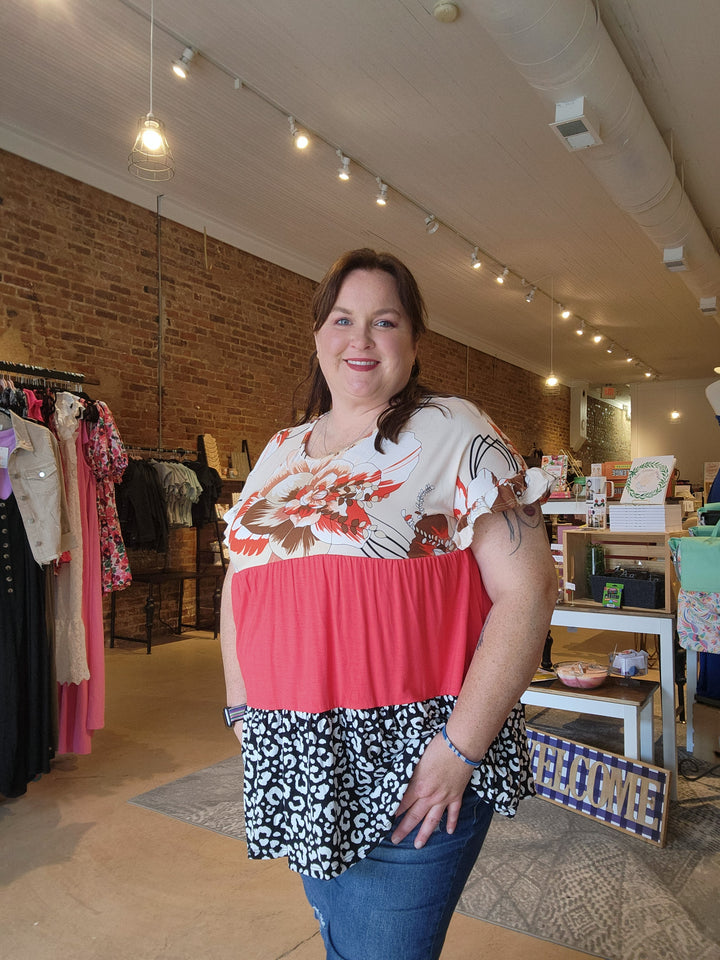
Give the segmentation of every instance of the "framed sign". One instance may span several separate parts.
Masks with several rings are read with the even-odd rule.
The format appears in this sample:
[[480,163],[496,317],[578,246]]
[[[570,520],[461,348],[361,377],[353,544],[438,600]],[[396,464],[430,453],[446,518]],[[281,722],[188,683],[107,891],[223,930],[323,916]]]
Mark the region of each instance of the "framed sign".
[[528,727],[527,731],[537,796],[606,824],[611,827],[660,846],[664,846],[668,811],[670,771],[568,740]]

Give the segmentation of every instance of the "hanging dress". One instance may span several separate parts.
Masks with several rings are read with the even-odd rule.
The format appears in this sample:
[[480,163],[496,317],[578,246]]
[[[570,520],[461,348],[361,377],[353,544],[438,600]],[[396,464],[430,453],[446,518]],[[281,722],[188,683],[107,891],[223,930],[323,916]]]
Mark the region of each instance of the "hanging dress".
[[[53,749],[51,652],[45,616],[45,577],[42,567],[35,561],[10,482],[5,452],[0,463],[0,795],[17,798],[26,792],[27,784],[39,774],[49,772]],[[16,433],[11,429],[0,432],[0,452],[14,450]]]
[[98,421],[88,427],[87,457],[97,483],[97,504],[102,562],[102,583],[104,594],[120,590],[130,585],[132,578],[116,507],[114,484],[120,482],[129,462],[111,412],[105,403],[97,401],[96,406],[100,414]]
[[104,642],[101,571],[100,538],[98,518],[96,480],[86,458],[87,441],[87,424],[82,421],[76,439],[78,482],[83,549],[83,578],[82,615],[85,631],[89,679],[77,684],[62,684],[58,686],[59,736],[58,753],[87,754],[91,752],[92,732],[104,726],[105,685]]
[[71,683],[76,684],[89,678],[85,631],[82,615],[83,571],[83,542],[78,485],[78,473],[76,440],[80,425],[78,418],[82,408],[76,397],[66,392],[57,393],[53,425],[58,439],[65,481],[65,490],[71,529],[75,539],[75,544],[66,561],[58,563],[55,582],[55,642],[57,679],[60,684]]

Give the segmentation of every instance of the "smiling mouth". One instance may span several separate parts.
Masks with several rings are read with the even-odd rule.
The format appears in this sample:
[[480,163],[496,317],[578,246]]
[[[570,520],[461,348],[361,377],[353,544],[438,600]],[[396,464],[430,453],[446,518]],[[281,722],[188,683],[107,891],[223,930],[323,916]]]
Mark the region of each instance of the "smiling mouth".
[[374,368],[378,365],[379,361],[371,360],[363,360],[349,359],[344,362],[353,369],[362,370],[370,370]]

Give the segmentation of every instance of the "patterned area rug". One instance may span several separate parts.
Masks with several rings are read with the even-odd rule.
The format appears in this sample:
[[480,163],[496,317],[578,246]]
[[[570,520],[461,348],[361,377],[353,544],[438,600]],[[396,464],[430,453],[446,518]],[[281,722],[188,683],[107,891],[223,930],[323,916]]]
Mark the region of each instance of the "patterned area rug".
[[[608,960],[720,960],[720,776],[712,774],[694,782],[679,778],[678,801],[672,804],[664,849],[624,834],[538,798],[523,802],[515,819],[495,817],[478,862],[471,875],[458,907],[459,912]],[[240,758],[234,757],[133,798],[132,803],[236,839],[245,839]],[[620,721],[581,717],[566,713],[528,708],[528,720],[537,728],[614,752],[623,752]]]
[[[538,798],[523,802],[515,819],[495,817],[479,859],[464,891],[458,909],[463,913],[610,960],[720,960],[720,777],[713,774],[692,783],[681,776],[678,781],[678,801],[671,803],[665,848],[660,848]],[[529,724],[565,738],[621,754],[623,747],[621,722],[528,707]],[[661,743],[655,746],[659,763]]]
[[240,756],[235,756],[130,799],[131,803],[238,840],[244,840],[246,835],[243,809],[242,786],[242,766]]

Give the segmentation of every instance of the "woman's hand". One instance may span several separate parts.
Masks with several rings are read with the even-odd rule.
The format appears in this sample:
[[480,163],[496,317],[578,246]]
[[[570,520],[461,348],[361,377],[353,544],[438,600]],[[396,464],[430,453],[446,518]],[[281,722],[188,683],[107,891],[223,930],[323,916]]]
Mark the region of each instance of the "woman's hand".
[[414,843],[415,848],[423,847],[438,825],[443,814],[447,811],[447,833],[453,833],[456,827],[464,793],[473,771],[471,767],[453,754],[443,739],[442,734],[438,733],[427,747],[416,767],[403,798],[395,813],[396,817],[405,814],[391,837],[392,843],[400,843],[418,824],[422,823]]

